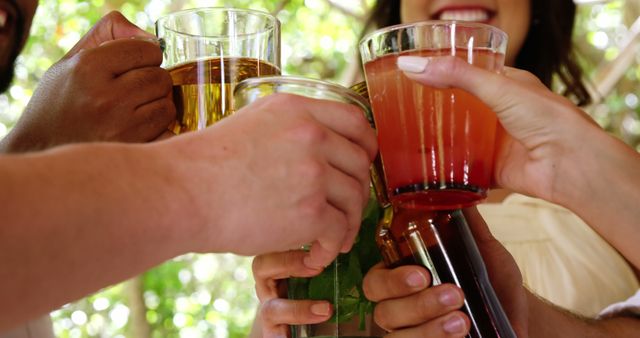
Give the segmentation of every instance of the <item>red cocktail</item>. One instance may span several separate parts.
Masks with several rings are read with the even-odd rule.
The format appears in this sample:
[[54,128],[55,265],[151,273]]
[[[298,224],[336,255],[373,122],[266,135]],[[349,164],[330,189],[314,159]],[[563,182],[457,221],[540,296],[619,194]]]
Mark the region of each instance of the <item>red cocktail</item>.
[[428,49],[385,55],[365,64],[366,77],[378,135],[380,155],[383,163],[388,195],[394,204],[411,204],[416,207],[430,209],[454,209],[473,205],[486,196],[486,191],[490,184],[497,120],[495,113],[474,96],[460,89],[439,89],[420,84],[410,79],[398,70],[396,63],[399,56],[405,55],[420,56],[437,56],[453,54],[464,59],[473,60],[473,64],[491,70],[497,70],[503,62],[504,54],[485,49],[450,48],[446,49]]

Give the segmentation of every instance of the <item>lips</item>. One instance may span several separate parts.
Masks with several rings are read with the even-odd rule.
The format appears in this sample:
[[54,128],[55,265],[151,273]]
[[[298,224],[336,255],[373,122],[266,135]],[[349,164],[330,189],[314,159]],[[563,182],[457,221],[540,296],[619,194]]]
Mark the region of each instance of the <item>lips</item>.
[[436,12],[433,16],[434,19],[439,20],[471,21],[474,22],[487,23],[495,16],[495,12],[491,10],[485,8],[475,7],[447,7],[449,8],[444,8]]

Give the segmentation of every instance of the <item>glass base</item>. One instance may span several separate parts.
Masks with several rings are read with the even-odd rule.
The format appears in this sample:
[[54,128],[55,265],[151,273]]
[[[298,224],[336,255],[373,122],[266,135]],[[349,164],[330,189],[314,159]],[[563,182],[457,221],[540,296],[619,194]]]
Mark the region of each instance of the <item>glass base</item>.
[[[469,207],[477,204],[486,198],[486,190],[474,187],[470,189],[429,189],[406,191],[403,193],[397,193],[391,199],[392,204],[397,207],[406,208],[428,210],[454,210]],[[396,192],[401,190],[396,188]]]

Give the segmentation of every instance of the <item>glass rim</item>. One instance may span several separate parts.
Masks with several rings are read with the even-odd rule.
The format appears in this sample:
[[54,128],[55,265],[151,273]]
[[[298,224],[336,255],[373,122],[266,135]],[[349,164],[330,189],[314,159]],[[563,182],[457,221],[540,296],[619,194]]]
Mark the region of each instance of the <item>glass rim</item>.
[[198,7],[196,8],[184,9],[167,14],[157,19],[155,23],[157,32],[157,27],[161,27],[166,30],[179,35],[197,39],[215,39],[217,40],[230,39],[232,36],[224,35],[200,35],[188,33],[169,27],[164,23],[170,18],[198,12],[231,12],[249,14],[259,17],[266,18],[270,25],[265,29],[250,33],[244,33],[235,35],[235,37],[251,36],[263,34],[278,28],[280,26],[280,22],[278,18],[270,13],[265,11],[250,9],[227,7]]
[[347,98],[350,101],[361,106],[365,110],[370,110],[369,103],[367,99],[350,88],[337,84],[323,80],[304,77],[287,75],[282,76],[272,75],[267,76],[261,76],[248,78],[241,81],[235,86],[233,93],[234,97],[239,92],[246,88],[253,87],[264,84],[281,85],[295,85],[309,87],[323,91],[326,90],[340,95]]
[[508,35],[504,31],[497,27],[488,24],[470,21],[448,20],[428,20],[424,21],[421,21],[409,23],[402,23],[377,29],[367,34],[359,41],[358,46],[364,46],[365,42],[371,40],[376,37],[390,32],[413,27],[436,26],[458,26],[472,28],[480,28],[492,31],[500,35],[503,39],[507,39]]

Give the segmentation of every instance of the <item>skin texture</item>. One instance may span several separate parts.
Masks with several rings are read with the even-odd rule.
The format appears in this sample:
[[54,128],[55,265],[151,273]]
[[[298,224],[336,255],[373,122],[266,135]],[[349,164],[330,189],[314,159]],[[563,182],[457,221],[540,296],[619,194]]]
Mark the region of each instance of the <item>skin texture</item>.
[[0,256],[4,262],[0,270],[0,294],[5,310],[0,313],[0,330],[6,329],[109,285],[126,279],[168,259],[187,252],[230,252],[243,255],[254,255],[297,248],[306,243],[314,243],[302,263],[316,269],[331,262],[342,249],[349,249],[359,226],[359,216],[368,195],[368,167],[377,150],[374,134],[363,115],[351,105],[278,94],[257,101],[221,122],[205,130],[149,144],[100,143],[58,147],[50,151],[0,156],[0,201],[5,219],[0,230]]

